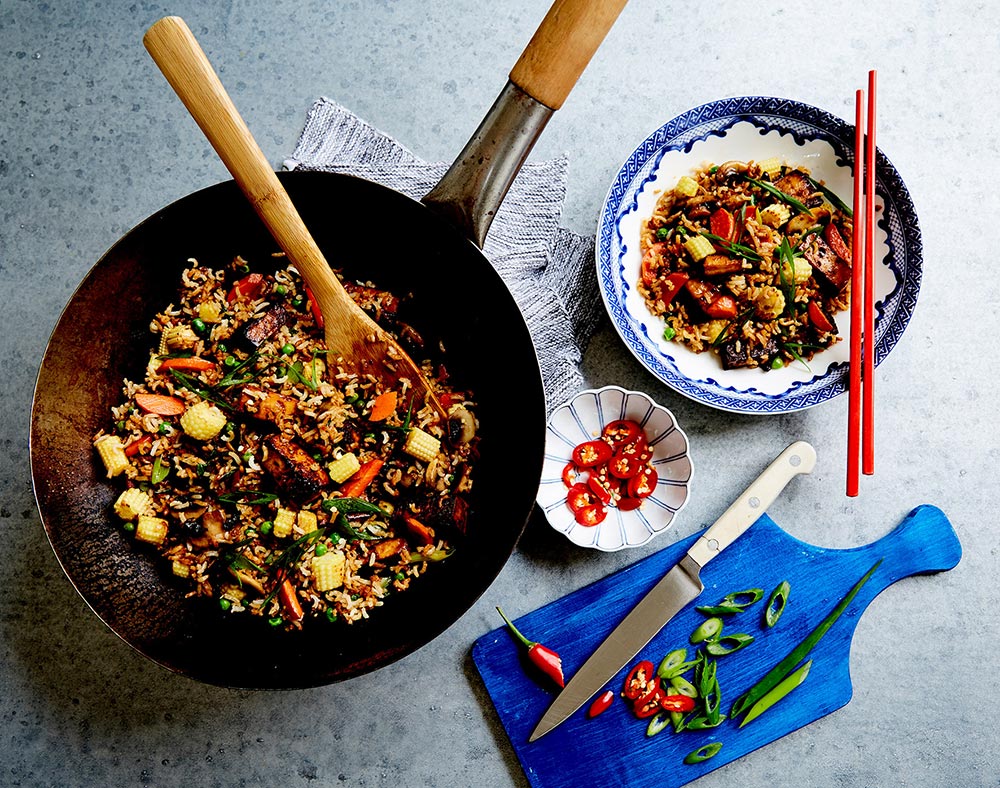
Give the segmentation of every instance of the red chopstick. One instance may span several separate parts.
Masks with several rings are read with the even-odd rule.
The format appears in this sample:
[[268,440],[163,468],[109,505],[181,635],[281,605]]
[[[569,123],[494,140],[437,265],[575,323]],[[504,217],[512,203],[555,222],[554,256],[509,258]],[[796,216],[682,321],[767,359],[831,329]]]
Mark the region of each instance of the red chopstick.
[[862,420],[861,415],[862,392],[861,387],[862,317],[862,301],[864,288],[863,267],[864,256],[860,252],[863,245],[864,231],[862,193],[864,166],[863,158],[864,142],[864,90],[856,90],[856,115],[854,151],[853,235],[852,239],[853,261],[851,295],[850,322],[849,403],[847,445],[847,472],[846,495],[853,497],[858,496],[860,471],[859,464]]
[[865,200],[864,298],[862,438],[862,474],[874,475],[874,245],[875,211],[876,111],[876,70],[870,70],[868,84],[867,139],[865,173]]

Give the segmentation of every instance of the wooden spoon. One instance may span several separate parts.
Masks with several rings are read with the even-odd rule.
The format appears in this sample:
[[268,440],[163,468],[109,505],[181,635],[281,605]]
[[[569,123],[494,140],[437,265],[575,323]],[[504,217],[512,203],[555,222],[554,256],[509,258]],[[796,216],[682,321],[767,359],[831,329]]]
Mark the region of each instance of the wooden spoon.
[[327,347],[341,354],[345,364],[359,373],[370,373],[388,383],[407,379],[417,402],[426,402],[446,420],[447,413],[417,366],[391,335],[370,318],[352,299],[333,272],[231,99],[187,24],[180,17],[165,17],[153,24],[144,35],[144,45],[154,61],[197,123],[288,259],[298,270],[315,297],[323,317]]

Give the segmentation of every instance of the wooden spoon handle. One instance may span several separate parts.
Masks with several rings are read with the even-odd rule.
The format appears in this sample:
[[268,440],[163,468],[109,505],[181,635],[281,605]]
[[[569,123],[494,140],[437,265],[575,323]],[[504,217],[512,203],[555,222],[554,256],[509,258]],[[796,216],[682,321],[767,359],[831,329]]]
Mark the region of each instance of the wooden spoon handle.
[[[180,17],[165,17],[153,24],[145,34],[143,42],[150,55],[199,126],[279,245],[313,290],[319,304],[339,303],[350,309],[353,303],[337,280],[293,204],[235,106],[187,24]],[[336,319],[336,315],[324,315],[329,319]]]
[[510,80],[536,100],[555,111],[559,109],[626,4],[626,0],[556,0],[510,73]]

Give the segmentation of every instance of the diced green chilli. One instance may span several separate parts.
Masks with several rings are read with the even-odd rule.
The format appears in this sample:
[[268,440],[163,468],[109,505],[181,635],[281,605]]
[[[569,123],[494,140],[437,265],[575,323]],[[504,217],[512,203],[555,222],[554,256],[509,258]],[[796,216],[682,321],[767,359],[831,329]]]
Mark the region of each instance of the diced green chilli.
[[682,648],[671,651],[664,657],[657,670],[657,674],[661,680],[668,680],[673,677],[682,674],[686,668],[684,668],[687,650]]
[[701,763],[715,756],[721,749],[724,743],[720,742],[711,742],[693,751],[684,757],[684,763],[690,765]]
[[790,693],[794,689],[803,683],[808,674],[812,661],[810,660],[804,664],[762,697],[753,705],[740,725],[741,728],[759,716]]
[[743,648],[753,642],[755,638],[751,635],[741,633],[722,636],[716,640],[708,642],[705,646],[706,652],[713,656],[724,656],[735,652]]
[[730,713],[730,717],[735,717],[750,708],[788,676],[790,672],[823,637],[882,563],[881,558],[868,571],[848,592],[833,609],[807,637],[803,640],[783,659],[752,687],[735,701]]
[[650,737],[657,735],[665,729],[671,722],[669,714],[666,712],[660,712],[651,718],[646,731],[646,735]]
[[723,628],[723,622],[721,618],[715,617],[710,617],[703,622],[691,633],[690,640],[690,644],[697,644],[709,640],[717,639]]
[[790,584],[786,581],[782,581],[771,593],[764,615],[765,624],[769,627],[775,626],[782,614],[786,605],[790,591]]

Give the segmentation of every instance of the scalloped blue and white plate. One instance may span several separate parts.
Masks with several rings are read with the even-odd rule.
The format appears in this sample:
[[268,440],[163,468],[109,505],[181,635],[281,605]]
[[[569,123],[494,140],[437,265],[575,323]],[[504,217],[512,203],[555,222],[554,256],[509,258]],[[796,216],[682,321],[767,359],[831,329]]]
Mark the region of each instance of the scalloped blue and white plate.
[[[674,118],[648,137],[625,162],[610,189],[602,209],[596,241],[596,261],[599,286],[611,320],[626,346],[655,377],[681,394],[702,403],[730,412],[771,414],[795,412],[831,399],[847,390],[849,353],[849,310],[836,315],[842,341],[815,356],[807,366],[796,362],[777,370],[747,369],[724,370],[714,353],[695,353],[662,337],[664,322],[650,313],[636,287],[641,259],[638,251],[640,223],[651,214],[659,193],[672,188],[680,177],[705,163],[777,157],[786,163],[804,166],[850,205],[853,193],[853,125],[823,110],[791,100],[766,97],[738,97],[705,104]],[[922,270],[921,234],[912,200],[897,171],[881,151],[877,150],[876,177],[875,292],[875,365],[881,363],[902,336],[917,302]]]

